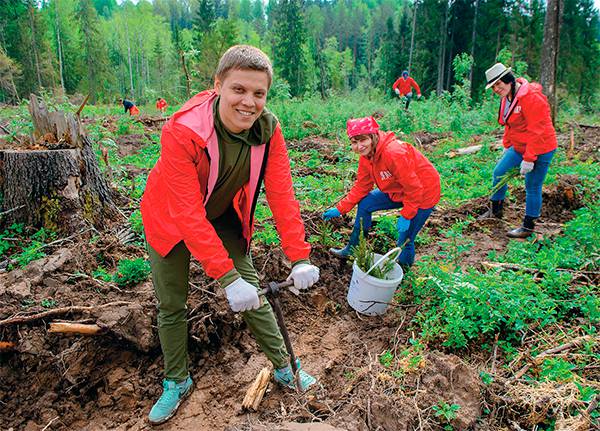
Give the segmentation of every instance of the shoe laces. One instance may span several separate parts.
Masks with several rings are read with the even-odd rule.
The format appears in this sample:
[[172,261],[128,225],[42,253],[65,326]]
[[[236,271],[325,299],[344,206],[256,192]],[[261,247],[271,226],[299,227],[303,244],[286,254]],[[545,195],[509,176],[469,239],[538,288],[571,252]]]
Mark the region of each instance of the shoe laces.
[[173,382],[167,381],[165,380],[163,383],[163,392],[157,403],[161,405],[171,405],[177,401],[180,395],[180,392],[177,384]]

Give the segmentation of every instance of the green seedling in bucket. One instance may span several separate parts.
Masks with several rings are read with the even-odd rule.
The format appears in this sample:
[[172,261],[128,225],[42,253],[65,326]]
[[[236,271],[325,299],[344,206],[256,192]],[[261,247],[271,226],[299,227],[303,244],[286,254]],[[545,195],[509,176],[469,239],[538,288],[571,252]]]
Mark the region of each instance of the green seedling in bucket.
[[349,305],[359,313],[372,316],[384,314],[393,298],[396,289],[400,284],[403,277],[403,270],[396,261],[402,247],[395,248],[382,255],[373,252],[372,248],[362,236],[354,251],[353,274],[351,279],[347,298]]
[[[353,255],[356,263],[359,268],[366,273],[373,267],[374,261],[374,251],[372,246],[361,232],[358,245],[353,250]],[[400,246],[397,251],[396,251],[381,264],[374,267],[368,274],[373,277],[385,280],[394,268],[394,264],[401,251]]]

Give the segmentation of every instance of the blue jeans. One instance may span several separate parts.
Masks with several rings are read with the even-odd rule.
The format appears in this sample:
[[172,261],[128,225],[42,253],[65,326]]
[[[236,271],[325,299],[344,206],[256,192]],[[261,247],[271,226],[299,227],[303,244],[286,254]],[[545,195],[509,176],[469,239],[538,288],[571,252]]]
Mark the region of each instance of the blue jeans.
[[[526,210],[525,215],[531,217],[536,218],[540,216],[542,203],[542,187],[552,159],[556,150],[539,155],[535,162],[534,169],[525,175],[526,201]],[[523,159],[521,154],[515,151],[513,147],[510,147],[498,162],[493,173],[493,187],[497,184],[502,176],[514,167],[518,167]],[[491,196],[491,200],[498,201],[504,200],[508,188],[506,185]]]
[[[356,217],[354,225],[347,248],[348,250],[358,244],[361,226],[365,235],[367,234],[372,224],[372,214],[374,211],[400,208],[404,205],[400,202],[395,202],[390,199],[387,194],[375,189],[362,199],[358,204]],[[402,252],[398,259],[399,263],[410,266],[414,263],[415,252],[414,249],[414,241],[417,235],[432,212],[433,208],[427,209],[419,209],[416,215],[411,220],[409,227],[405,232],[399,232],[397,244],[400,246],[404,245]]]

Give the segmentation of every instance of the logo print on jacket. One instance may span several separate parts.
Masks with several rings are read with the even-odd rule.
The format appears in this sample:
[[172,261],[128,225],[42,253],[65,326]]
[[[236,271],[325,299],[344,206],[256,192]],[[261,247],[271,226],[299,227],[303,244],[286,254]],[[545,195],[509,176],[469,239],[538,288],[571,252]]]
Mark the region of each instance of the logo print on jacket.
[[382,180],[384,180],[388,179],[392,177],[392,175],[389,171],[385,170],[386,171],[380,171],[380,176]]

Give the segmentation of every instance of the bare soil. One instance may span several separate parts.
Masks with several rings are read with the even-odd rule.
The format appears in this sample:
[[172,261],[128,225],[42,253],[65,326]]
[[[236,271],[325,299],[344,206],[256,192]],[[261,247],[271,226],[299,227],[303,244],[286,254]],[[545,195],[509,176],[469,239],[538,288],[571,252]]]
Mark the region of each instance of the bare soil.
[[[360,316],[345,301],[352,267],[329,254],[325,247],[315,245],[310,259],[322,269],[318,286],[299,298],[285,291],[281,300],[294,348],[305,369],[319,379],[320,387],[300,396],[271,383],[258,412],[243,412],[240,406],[245,393],[260,370],[268,364],[240,317],[232,313],[218,287],[205,277],[197,264],[192,265],[188,315],[190,363],[195,389],[174,418],[157,430],[293,430],[300,431],[444,429],[431,407],[442,401],[462,406],[451,424],[458,430],[493,429],[481,411],[486,402],[478,371],[487,358],[480,354],[468,355],[468,361],[441,349],[428,351],[417,366],[396,377],[379,362],[379,355],[388,350],[396,353],[410,346],[409,339],[416,336],[410,323],[419,306],[402,303],[381,317]],[[116,228],[103,232],[92,241],[91,231],[53,246],[44,258],[18,270],[0,274],[0,320],[71,306],[91,306],[91,310],[57,315],[20,324],[0,324],[0,341],[15,342],[14,349],[0,350],[0,430],[149,430],[146,416],[161,390],[162,359],[156,331],[156,304],[150,280],[127,290],[87,277],[99,264],[114,269],[119,259],[145,256],[143,246],[122,244],[115,235]],[[520,223],[523,199],[517,190],[517,199],[508,203],[505,219],[472,223],[463,235],[476,244],[460,266],[478,265],[491,250],[503,250],[508,242],[504,232]],[[572,178],[563,178],[558,184],[545,188],[544,213],[536,229],[538,235],[556,235],[581,202]],[[290,267],[279,247],[253,246],[254,263],[266,282],[285,280]],[[447,227],[469,215],[476,215],[485,209],[486,199],[477,199],[455,209],[438,208],[425,228],[436,238]],[[101,325],[103,333],[92,337],[48,333],[47,323],[61,319]],[[335,157],[327,144],[317,138],[290,145],[323,150],[322,157]],[[418,247],[417,255],[438,255],[441,246],[439,242]],[[305,213],[306,226],[311,233],[320,214]],[[573,197],[564,192],[573,185]]]

